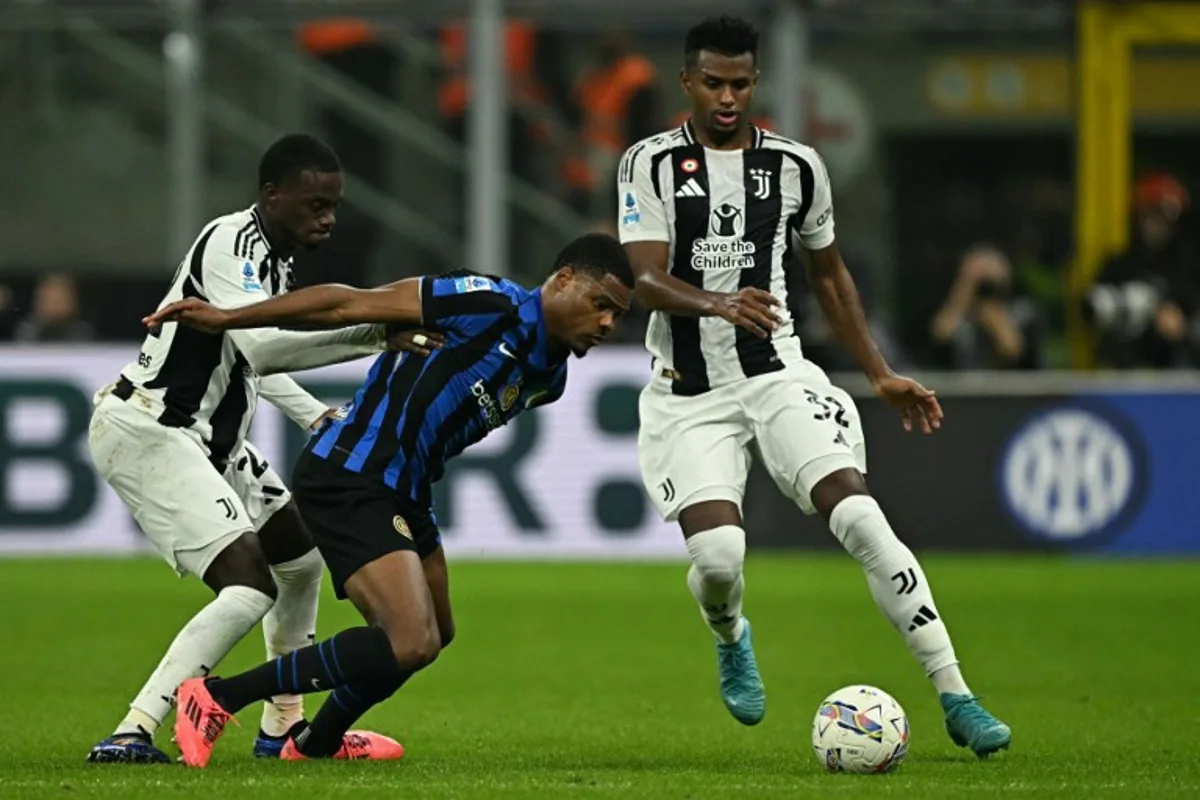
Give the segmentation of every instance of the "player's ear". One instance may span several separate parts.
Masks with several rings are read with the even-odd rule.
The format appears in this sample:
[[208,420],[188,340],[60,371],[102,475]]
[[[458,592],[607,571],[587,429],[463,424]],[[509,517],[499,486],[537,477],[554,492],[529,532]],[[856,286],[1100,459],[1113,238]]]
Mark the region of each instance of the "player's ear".
[[278,186],[272,183],[265,183],[260,190],[260,199],[267,209],[273,210],[277,202],[280,191]]
[[560,287],[564,287],[574,279],[575,275],[574,269],[569,265],[560,268],[556,273],[554,277]]

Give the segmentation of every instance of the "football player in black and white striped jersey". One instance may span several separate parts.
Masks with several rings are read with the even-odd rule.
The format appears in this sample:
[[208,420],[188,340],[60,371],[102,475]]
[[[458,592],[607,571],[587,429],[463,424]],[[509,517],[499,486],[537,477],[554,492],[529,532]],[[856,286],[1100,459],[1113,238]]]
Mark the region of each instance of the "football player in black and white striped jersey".
[[865,441],[854,401],[805,357],[786,302],[787,273],[797,253],[805,258],[807,277],[830,325],[864,370],[878,395],[900,412],[905,428],[934,432],[943,414],[932,392],[889,369],[870,336],[854,284],[835,243],[832,193],[825,165],[812,148],[752,125],[748,118],[757,80],[757,32],[743,20],[725,17],[702,22],[687,33],[681,82],[693,105],[686,124],[635,144],[623,155],[618,174],[618,227],[637,276],[637,293],[651,314],[646,343],[652,355],[652,376],[640,399],[639,460],[645,485],[663,518],[680,522],[692,563],[687,582],[716,638],[722,698],[732,715],[744,724],[758,724],[765,712],[765,693],[754,655],[750,626],[742,614],[744,542],[741,507],[749,463],[755,453],[778,486],[807,514],[821,513],[847,551],[862,564],[874,599],[933,680],[953,739],[982,756],[1009,745],[1010,729],[981,707],[963,679],[952,644],[918,561],[893,531],[865,484]]

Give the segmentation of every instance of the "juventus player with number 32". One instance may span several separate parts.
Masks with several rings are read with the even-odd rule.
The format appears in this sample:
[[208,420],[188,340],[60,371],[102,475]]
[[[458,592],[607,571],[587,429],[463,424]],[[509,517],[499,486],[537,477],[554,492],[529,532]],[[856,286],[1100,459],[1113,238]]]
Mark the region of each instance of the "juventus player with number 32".
[[865,443],[854,401],[804,356],[786,305],[786,271],[792,252],[803,253],[807,277],[831,327],[864,370],[877,394],[900,413],[905,429],[931,433],[939,427],[943,412],[931,391],[891,371],[870,338],[854,283],[835,244],[831,189],[824,164],[813,149],[750,124],[748,116],[757,81],[757,32],[740,18],[706,20],[687,33],[681,83],[693,106],[685,125],[632,145],[621,160],[618,177],[619,231],[635,271],[637,293],[651,313],[646,343],[653,357],[651,378],[640,399],[639,459],[644,482],[662,517],[680,522],[692,564],[686,580],[717,640],[720,692],[730,713],[741,723],[754,726],[765,716],[765,693],[753,651],[750,623],[742,616],[744,541],[741,507],[751,453],[755,451],[779,488],[807,514],[820,513],[844,548],[861,564],[877,605],[902,635],[938,691],[951,739],[982,757],[1010,745],[1011,729],[983,708],[965,683],[950,638],[918,561],[896,535],[865,484]]

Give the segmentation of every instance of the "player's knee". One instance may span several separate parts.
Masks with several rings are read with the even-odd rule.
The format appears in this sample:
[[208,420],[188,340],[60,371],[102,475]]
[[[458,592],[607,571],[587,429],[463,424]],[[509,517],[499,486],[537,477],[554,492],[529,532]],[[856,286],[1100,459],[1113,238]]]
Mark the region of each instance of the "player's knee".
[[[809,498],[814,509],[832,523],[833,514],[845,501],[855,497],[865,496],[869,498],[870,494],[862,473],[853,468],[841,468],[827,474],[812,483]],[[825,466],[821,467],[821,461],[815,462],[804,469],[818,469],[817,475],[829,466],[827,460]],[[801,484],[805,483],[803,469],[801,475]]]
[[268,567],[272,576],[278,583],[289,585],[301,585],[305,586],[321,582],[324,574],[324,562],[318,550],[314,548],[299,557],[282,563],[273,563]]
[[443,646],[438,628],[435,623],[416,631],[396,632],[388,631],[389,639],[396,664],[403,670],[417,670],[425,668],[434,662]]
[[230,585],[244,586],[260,592],[273,600],[278,599],[278,587],[269,570],[264,565],[263,569],[249,572],[235,579]]
[[845,498],[833,508],[829,516],[830,527],[835,536],[851,556],[868,567],[885,553],[902,546],[891,527],[877,501],[869,495],[857,494]]
[[278,588],[269,566],[263,559],[251,559],[240,565],[231,578],[230,585],[241,585],[258,591],[274,600],[278,595]]
[[255,538],[248,535],[233,542],[220,553],[203,575],[204,582],[216,593],[229,586],[243,586],[260,592],[273,600],[277,598],[278,590],[270,569]]
[[393,649],[397,665],[404,669],[411,670],[419,670],[429,666],[436,660],[441,650],[442,644],[439,636],[435,633],[433,637],[426,637],[419,641],[407,643]]
[[733,584],[741,575],[745,554],[745,534],[742,528],[730,524],[695,533],[685,541],[694,568],[705,583],[720,584]]

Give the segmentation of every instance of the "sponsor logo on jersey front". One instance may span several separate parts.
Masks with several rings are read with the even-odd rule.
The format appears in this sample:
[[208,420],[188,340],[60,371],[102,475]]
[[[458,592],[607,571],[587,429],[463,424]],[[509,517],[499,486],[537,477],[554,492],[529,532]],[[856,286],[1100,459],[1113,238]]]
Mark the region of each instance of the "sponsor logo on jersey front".
[[519,399],[522,383],[519,379],[516,383],[504,387],[499,394],[499,403],[489,391],[484,380],[480,379],[471,385],[471,391],[486,421],[487,427],[491,430],[502,426],[506,423],[505,414],[513,408]]
[[750,269],[754,267],[756,248],[754,243],[741,240],[744,234],[744,214],[743,209],[728,203],[714,207],[710,215],[709,226],[710,237],[693,240],[691,265],[693,269],[700,271],[717,271]]

